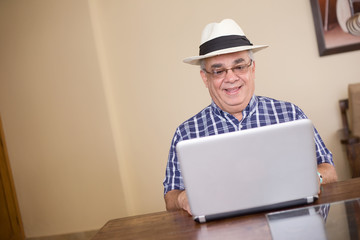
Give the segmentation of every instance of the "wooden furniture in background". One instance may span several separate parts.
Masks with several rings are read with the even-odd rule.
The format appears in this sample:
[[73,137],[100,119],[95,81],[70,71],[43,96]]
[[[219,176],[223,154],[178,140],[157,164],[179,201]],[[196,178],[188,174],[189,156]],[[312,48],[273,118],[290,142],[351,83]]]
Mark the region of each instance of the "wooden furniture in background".
[[1,120],[0,118],[0,239],[13,240],[21,240],[25,239],[22,222],[21,219],[13,181],[5,142],[5,138]]
[[341,143],[345,148],[346,153],[350,168],[351,173],[353,178],[360,177],[360,83],[356,84],[350,84],[348,89],[349,93],[349,98],[347,99],[340,100],[339,103],[342,121],[343,127],[341,131]]

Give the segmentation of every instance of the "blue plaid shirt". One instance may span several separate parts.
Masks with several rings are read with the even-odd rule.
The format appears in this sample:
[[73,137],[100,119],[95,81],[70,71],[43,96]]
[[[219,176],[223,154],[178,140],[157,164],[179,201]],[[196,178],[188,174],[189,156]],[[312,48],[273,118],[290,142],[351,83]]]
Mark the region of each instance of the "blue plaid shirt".
[[[175,147],[179,141],[213,135],[253,128],[296,120],[303,119],[307,119],[307,117],[301,109],[292,103],[280,101],[266,97],[258,96],[254,95],[246,108],[242,111],[243,117],[241,121],[230,114],[222,110],[213,102],[207,107],[191,118],[183,123],[177,128],[171,144],[166,171],[166,176],[164,182],[164,194],[171,190],[177,189],[184,190],[184,185],[178,160]],[[326,147],[316,129],[314,127],[314,136],[316,148],[317,163],[329,163],[333,165],[332,154]]]

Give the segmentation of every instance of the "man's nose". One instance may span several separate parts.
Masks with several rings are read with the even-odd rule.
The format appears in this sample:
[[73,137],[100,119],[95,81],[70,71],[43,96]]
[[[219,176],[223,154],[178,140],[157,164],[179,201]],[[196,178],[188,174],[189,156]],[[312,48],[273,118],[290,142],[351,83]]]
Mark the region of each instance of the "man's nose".
[[225,81],[232,82],[233,82],[239,79],[239,78],[234,72],[232,69],[227,69],[225,79]]

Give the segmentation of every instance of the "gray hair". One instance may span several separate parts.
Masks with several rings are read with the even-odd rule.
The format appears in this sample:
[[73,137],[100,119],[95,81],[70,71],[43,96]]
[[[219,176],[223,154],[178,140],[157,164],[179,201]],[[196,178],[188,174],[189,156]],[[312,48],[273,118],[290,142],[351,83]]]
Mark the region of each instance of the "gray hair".
[[[205,60],[207,59],[201,59],[200,62],[200,68],[203,72],[204,71],[206,70],[205,65]],[[249,58],[253,61],[254,61],[254,55],[252,50],[247,50]]]

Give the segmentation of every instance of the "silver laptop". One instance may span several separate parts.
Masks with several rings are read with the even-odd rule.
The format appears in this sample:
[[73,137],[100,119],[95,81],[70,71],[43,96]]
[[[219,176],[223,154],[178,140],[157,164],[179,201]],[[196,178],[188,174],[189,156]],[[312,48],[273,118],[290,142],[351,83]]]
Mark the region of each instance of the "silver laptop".
[[182,141],[178,143],[176,147],[185,186],[191,210],[195,221],[204,222],[216,219],[235,216],[250,213],[281,208],[299,204],[312,203],[317,196],[318,186],[317,165],[316,158],[313,126],[310,120],[306,119],[235,132]]

